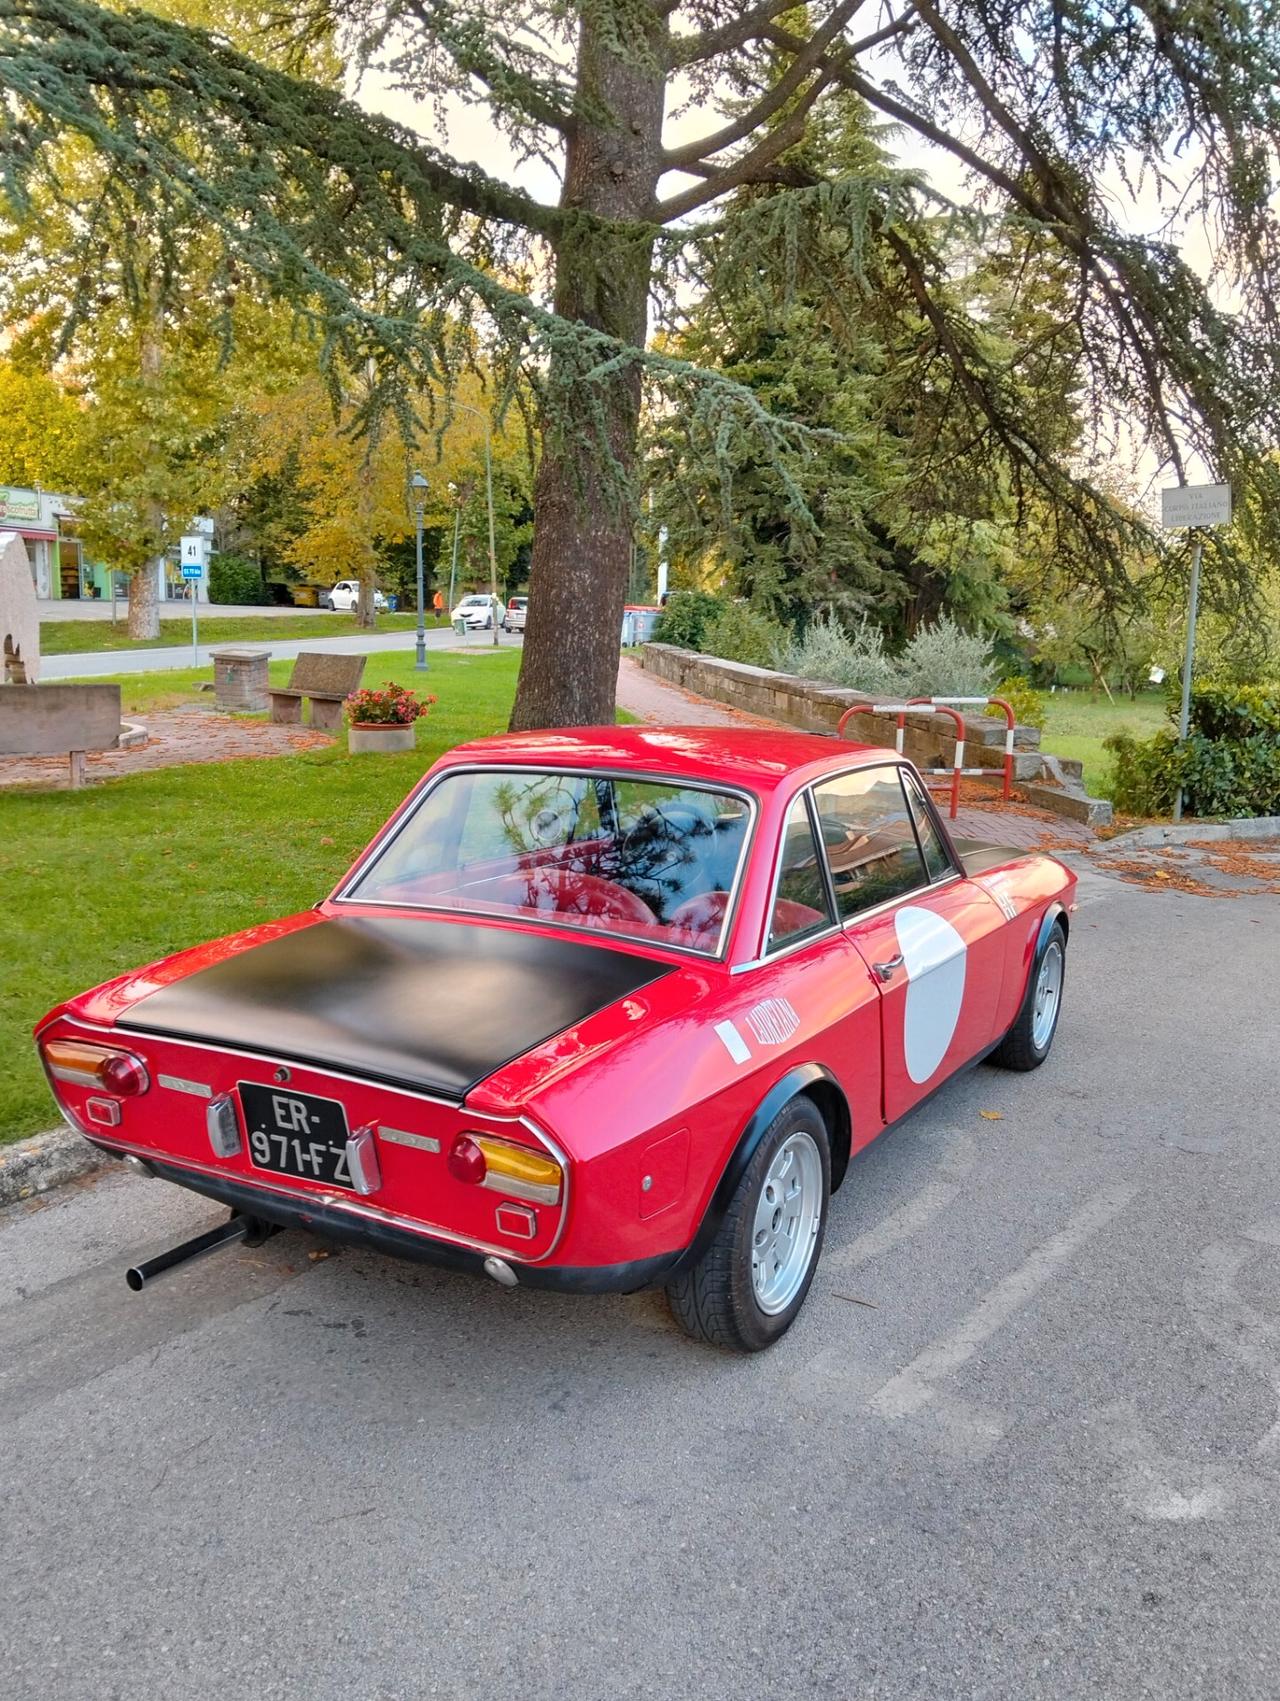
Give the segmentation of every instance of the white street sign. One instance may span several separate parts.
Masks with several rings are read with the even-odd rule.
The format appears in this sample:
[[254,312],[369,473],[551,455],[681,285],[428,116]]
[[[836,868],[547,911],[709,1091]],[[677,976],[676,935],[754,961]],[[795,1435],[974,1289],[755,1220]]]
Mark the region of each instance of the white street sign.
[[207,537],[212,537],[214,530],[214,522],[212,518],[207,516],[195,516],[191,522],[191,531]]
[[1167,529],[1209,526],[1231,523],[1231,488],[1229,484],[1207,484],[1172,487],[1162,489],[1162,526]]
[[195,566],[203,568],[206,562],[207,552],[207,539],[202,535],[191,535],[181,537],[181,563],[182,567]]

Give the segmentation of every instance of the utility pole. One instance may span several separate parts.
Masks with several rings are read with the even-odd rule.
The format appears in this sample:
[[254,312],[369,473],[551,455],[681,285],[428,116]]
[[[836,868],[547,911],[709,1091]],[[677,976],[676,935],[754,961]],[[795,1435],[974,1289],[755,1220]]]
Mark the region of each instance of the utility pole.
[[419,471],[414,471],[410,483],[414,496],[416,523],[416,597],[417,622],[415,671],[427,671],[424,590],[423,539],[424,499],[429,486],[427,478]]

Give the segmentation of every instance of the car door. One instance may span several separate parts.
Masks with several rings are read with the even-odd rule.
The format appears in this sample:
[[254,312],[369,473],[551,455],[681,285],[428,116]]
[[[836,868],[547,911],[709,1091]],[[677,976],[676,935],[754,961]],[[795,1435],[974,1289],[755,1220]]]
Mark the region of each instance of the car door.
[[992,1043],[1003,978],[1004,918],[996,903],[958,869],[931,806],[914,775],[899,764],[888,763],[854,770],[814,786],[814,803],[837,907],[847,939],[866,963],[880,990],[883,1116],[891,1123]]
[[814,1037],[806,1043],[806,1057],[832,1070],[845,1093],[851,1117],[851,1150],[856,1151],[876,1137],[883,1127],[881,1086],[879,993],[865,963],[842,932],[816,832],[816,823],[808,793],[801,791],[790,804],[782,832],[761,960],[753,975],[752,987],[757,999],[745,1020],[749,1034],[744,1043],[756,1049],[779,1042],[794,1024],[806,1027]]

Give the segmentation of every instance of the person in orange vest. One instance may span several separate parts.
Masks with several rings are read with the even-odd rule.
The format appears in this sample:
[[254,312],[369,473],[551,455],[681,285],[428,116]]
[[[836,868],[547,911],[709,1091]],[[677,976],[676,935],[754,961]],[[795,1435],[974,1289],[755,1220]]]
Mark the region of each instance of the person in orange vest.
[[432,604],[434,613],[437,618],[441,617],[444,611],[444,599],[441,591],[437,589],[434,594]]

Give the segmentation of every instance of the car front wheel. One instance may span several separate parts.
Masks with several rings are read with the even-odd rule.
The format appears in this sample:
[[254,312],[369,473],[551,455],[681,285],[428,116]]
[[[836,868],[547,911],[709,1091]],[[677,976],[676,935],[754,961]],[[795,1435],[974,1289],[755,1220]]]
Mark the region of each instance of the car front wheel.
[[667,1285],[667,1294],[675,1318],[691,1337],[737,1352],[759,1352],[782,1336],[798,1315],[810,1287],[822,1248],[830,1189],[831,1165],[829,1137],[824,1120],[810,1098],[799,1096],[784,1106],[761,1139],[709,1246],[698,1262]]
[[1057,1027],[1065,981],[1065,935],[1061,922],[1056,922],[1031,970],[1022,1005],[1011,1029],[991,1056],[991,1062],[1003,1067],[1024,1072],[1039,1067],[1049,1054]]

